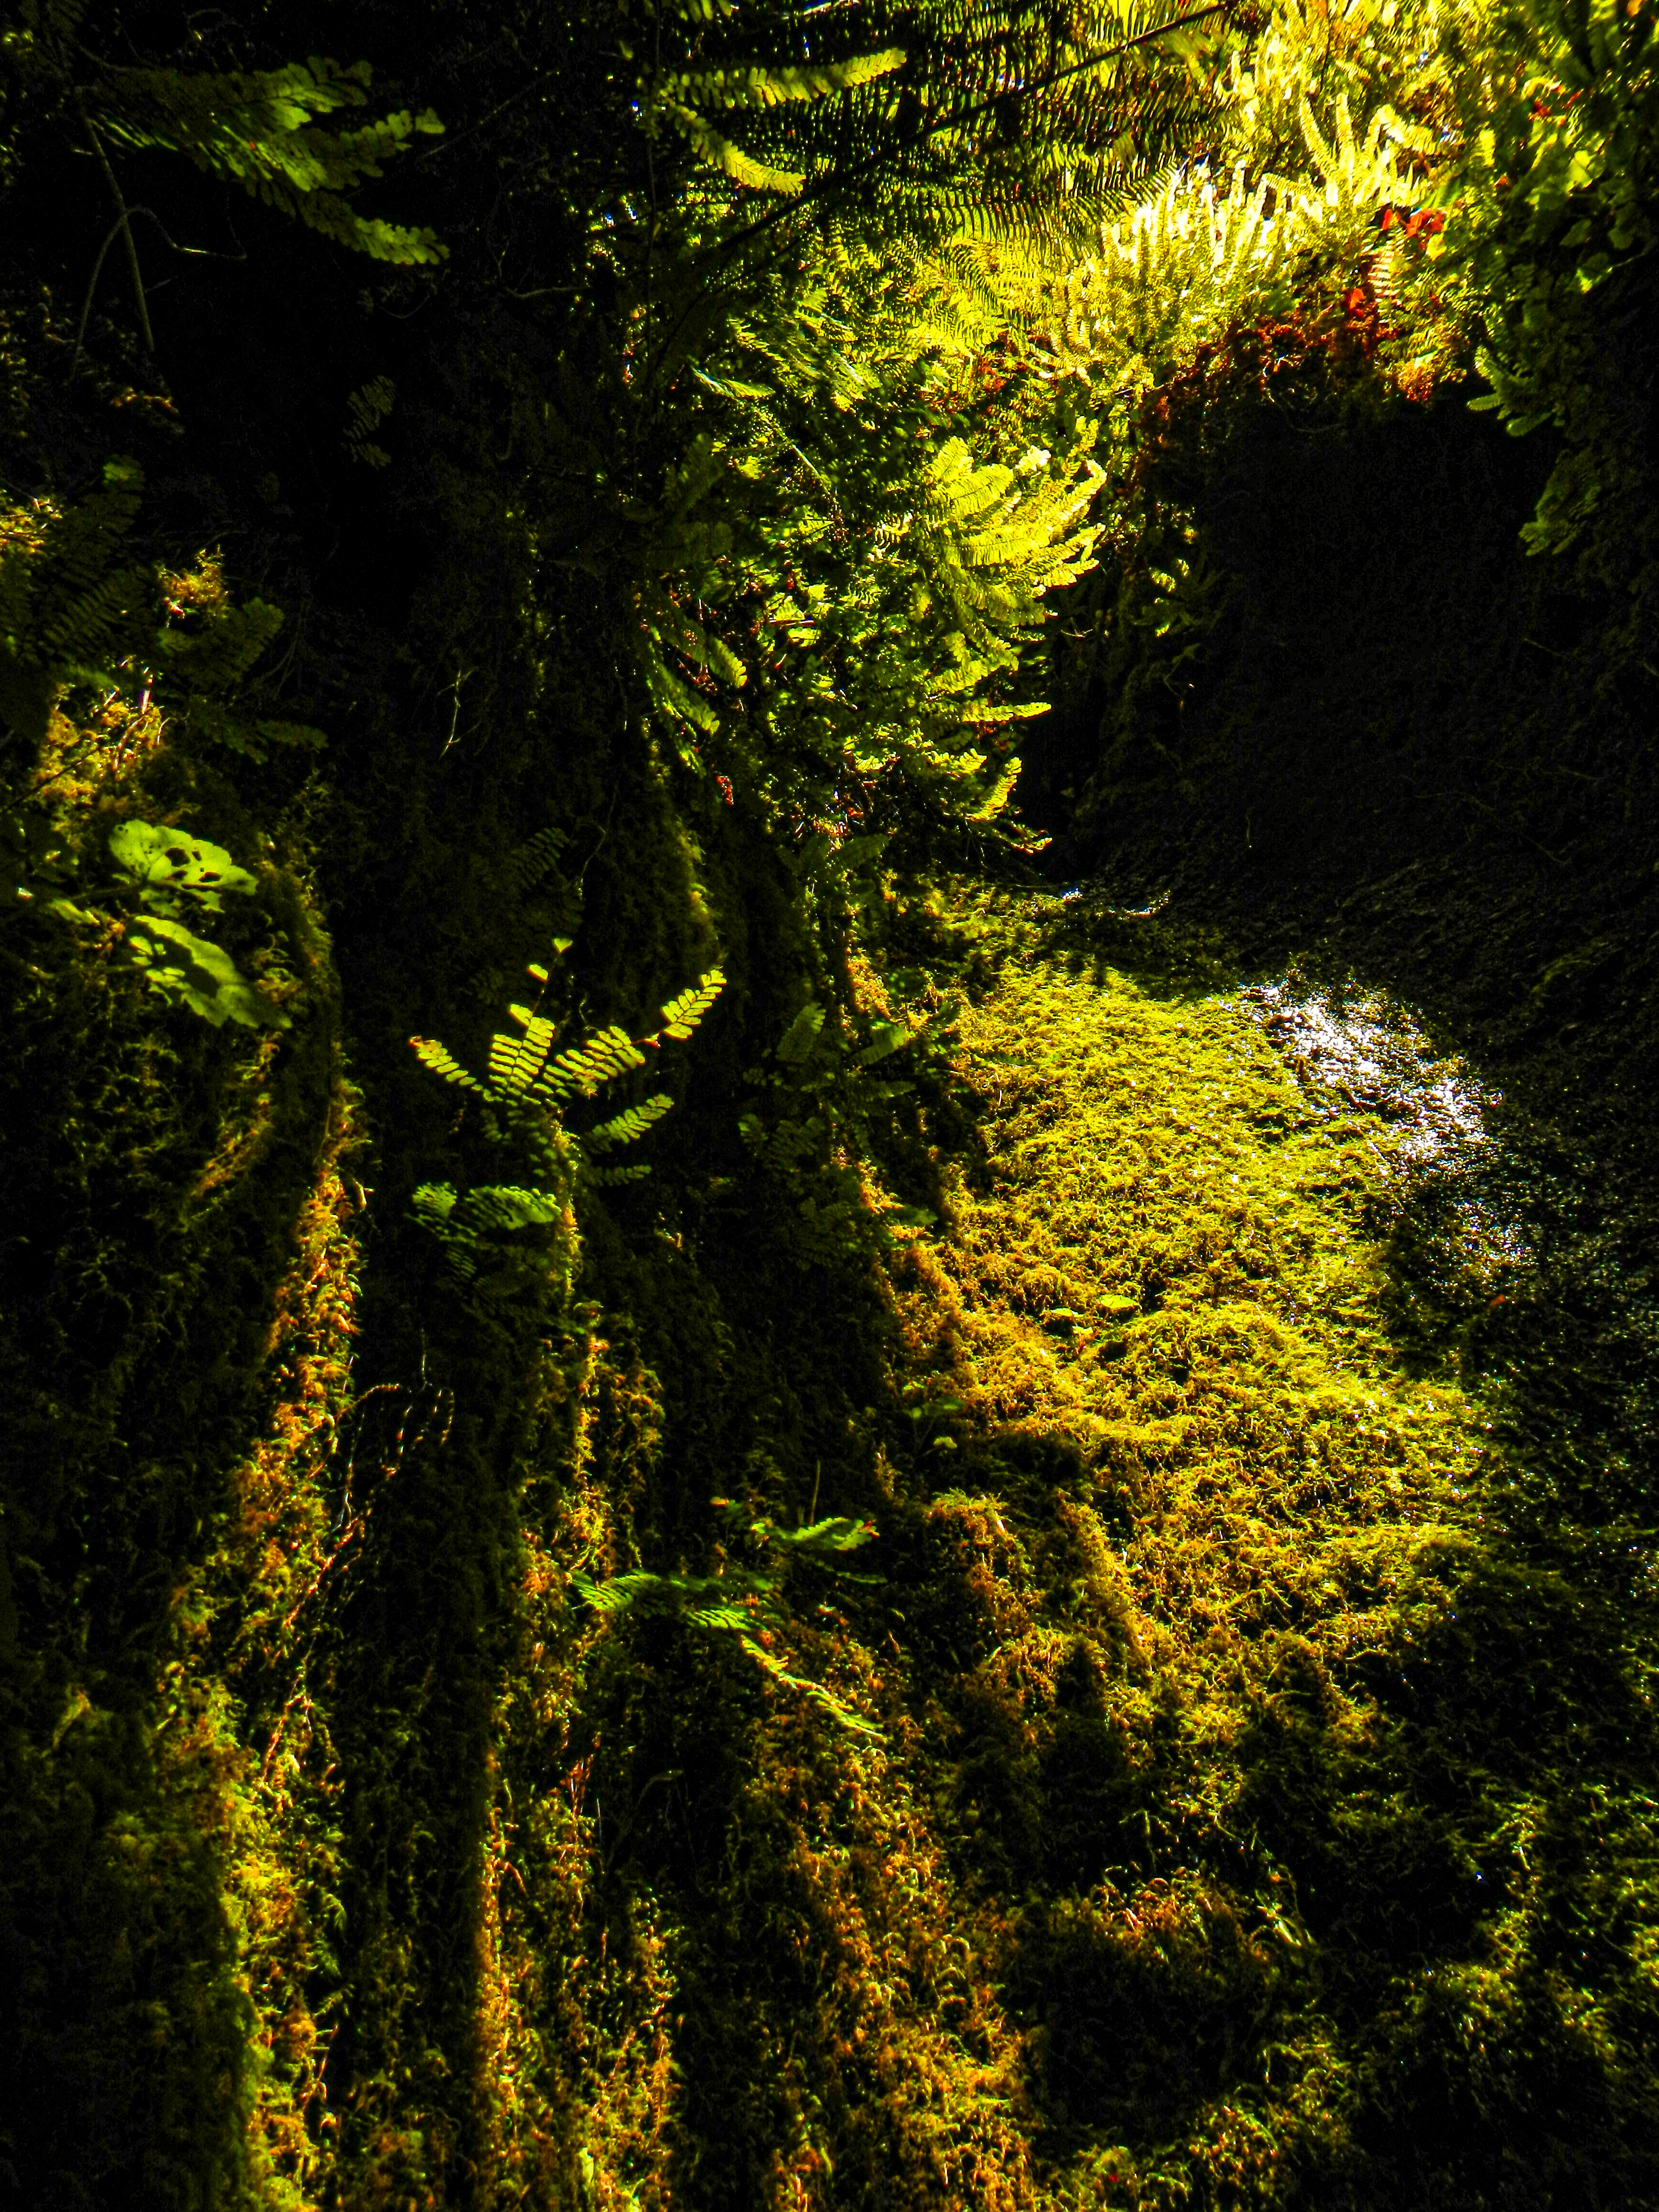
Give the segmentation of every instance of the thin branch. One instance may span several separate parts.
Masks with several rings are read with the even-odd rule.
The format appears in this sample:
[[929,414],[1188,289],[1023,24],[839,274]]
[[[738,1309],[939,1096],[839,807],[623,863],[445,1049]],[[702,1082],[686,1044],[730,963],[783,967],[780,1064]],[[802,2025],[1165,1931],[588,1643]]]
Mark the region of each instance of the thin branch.
[[77,371],[82,356],[86,330],[97,283],[109,248],[122,227],[122,221],[118,216],[104,238],[94,263],[78,322],[74,350],[69,374],[72,380]]
[[[124,236],[143,337],[153,360],[156,351],[128,209],[100,137],[91,120],[81,88],[70,67],[49,2],[41,13],[63,81],[68,88],[81,123],[104,173],[117,210],[117,228]],[[107,239],[99,256],[100,267],[109,242]]]
[[410,168],[447,151],[484,130],[538,89],[560,72],[551,69],[538,72],[525,84],[477,122],[455,133],[446,132],[438,142],[410,155],[403,166]]
[[117,226],[125,242],[144,345],[152,359],[156,358],[156,346],[128,209],[100,137],[92,121],[78,85],[72,88],[76,110],[105,175],[118,212]]
[[[119,216],[101,244],[93,266],[78,323],[74,351],[69,373],[71,380],[77,371],[83,349],[85,334],[99,277],[111,245],[124,226]],[[182,246],[173,240],[154,210],[141,206],[125,211],[130,220],[145,216],[155,224],[166,245],[174,252],[196,258],[210,258],[244,263],[248,258],[246,247],[233,254],[213,249]]]

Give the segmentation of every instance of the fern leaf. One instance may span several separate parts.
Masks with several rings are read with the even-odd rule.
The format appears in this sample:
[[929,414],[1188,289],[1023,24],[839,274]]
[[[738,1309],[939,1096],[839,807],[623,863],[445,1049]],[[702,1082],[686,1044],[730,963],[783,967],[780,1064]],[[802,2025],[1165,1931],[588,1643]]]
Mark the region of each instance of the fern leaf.
[[850,1731],[881,1740],[883,1732],[823,1686],[793,1673],[783,1662],[746,1633],[740,1639],[746,1653],[774,1680],[805,1695],[825,1709],[841,1724]]
[[822,1550],[839,1553],[856,1549],[876,1539],[878,1532],[873,1523],[845,1516],[832,1516],[793,1531],[774,1528],[769,1532],[774,1540],[805,1551]]
[[586,1151],[604,1150],[611,1146],[636,1141],[671,1110],[673,1102],[669,1095],[660,1092],[586,1133],[581,1141]]
[[816,1046],[826,1017],[826,1009],[817,1000],[809,1000],[789,1024],[775,1049],[776,1059],[787,1065],[799,1065],[808,1059]]
[[718,998],[726,981],[721,969],[714,967],[705,973],[696,984],[665,1004],[661,1010],[663,1026],[657,1035],[683,1041],[689,1038]]
[[684,73],[662,80],[661,91],[675,99],[708,102],[727,107],[743,105],[769,108],[793,101],[813,100],[850,90],[901,68],[908,58],[903,49],[893,48],[836,63],[769,68],[755,67]]
[[448,1048],[435,1040],[410,1037],[410,1045],[424,1065],[451,1084],[482,1094],[486,1088],[457,1060]]
[[525,1006],[514,1003],[507,1008],[509,1018],[521,1024],[526,1033],[520,1040],[499,1032],[492,1039],[488,1060],[490,1081],[499,1088],[520,1097],[527,1096],[533,1088],[556,1039],[557,1024]]
[[869,1042],[862,1048],[858,1055],[858,1065],[862,1068],[868,1068],[888,1058],[910,1042],[910,1032],[902,1024],[877,1024]]
[[510,853],[506,866],[507,877],[514,895],[521,899],[550,873],[556,869],[562,851],[568,842],[567,833],[550,825]]
[[734,182],[755,190],[768,191],[790,197],[799,195],[805,181],[805,173],[784,169],[750,156],[690,107],[672,102],[666,111],[699,156],[707,162],[723,170]]
[[589,1096],[605,1082],[646,1063],[646,1057],[623,1030],[614,1027],[601,1032],[583,1047],[568,1048],[547,1063],[532,1089],[538,1096],[553,1099],[575,1091]]

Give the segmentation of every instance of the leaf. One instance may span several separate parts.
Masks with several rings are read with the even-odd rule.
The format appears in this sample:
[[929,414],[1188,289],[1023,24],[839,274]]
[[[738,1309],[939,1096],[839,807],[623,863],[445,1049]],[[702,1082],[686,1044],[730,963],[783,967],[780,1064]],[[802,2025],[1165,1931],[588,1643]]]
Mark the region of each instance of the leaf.
[[120,824],[110,836],[110,854],[130,881],[147,890],[193,897],[211,910],[219,910],[220,894],[229,891],[246,896],[256,890],[256,878],[234,863],[223,848],[179,830],[133,819]]
[[659,1034],[683,1041],[690,1037],[723,989],[726,980],[720,968],[715,967],[707,971],[695,986],[665,1004],[660,1012],[664,1026]]
[[611,1145],[636,1141],[671,1109],[673,1103],[671,1096],[660,1092],[588,1131],[582,1139],[583,1146],[589,1151],[604,1149]]
[[787,1065],[801,1065],[810,1057],[817,1043],[826,1018],[826,1009],[817,1000],[809,1000],[790,1022],[775,1049],[776,1059]]
[[124,949],[129,962],[143,973],[149,986],[172,1003],[185,1006],[218,1027],[231,1019],[247,1027],[290,1027],[289,1018],[269,1006],[222,948],[198,937],[177,921],[162,915],[145,914],[133,919]]
[[448,1048],[437,1041],[412,1036],[409,1042],[424,1065],[451,1084],[482,1094],[486,1087],[457,1060]]
[[516,1003],[508,1007],[508,1018],[520,1024],[526,1033],[520,1040],[499,1031],[491,1038],[487,1072],[492,1086],[521,1096],[527,1096],[538,1078],[557,1036],[557,1024]]
[[805,1550],[821,1549],[841,1553],[856,1549],[877,1538],[878,1532],[872,1522],[848,1516],[831,1516],[793,1531],[773,1527],[769,1532],[773,1540]]
[[700,157],[706,162],[721,168],[734,182],[756,190],[770,191],[790,198],[799,194],[806,179],[802,173],[785,170],[750,156],[693,110],[675,102],[666,111]]
[[862,1067],[870,1067],[888,1058],[911,1041],[911,1032],[902,1024],[883,1023],[876,1024],[870,1040],[858,1054],[858,1064]]
[[775,1680],[789,1687],[799,1690],[827,1710],[838,1723],[851,1731],[881,1740],[883,1732],[823,1686],[793,1673],[778,1659],[746,1633],[739,1638],[745,1652]]

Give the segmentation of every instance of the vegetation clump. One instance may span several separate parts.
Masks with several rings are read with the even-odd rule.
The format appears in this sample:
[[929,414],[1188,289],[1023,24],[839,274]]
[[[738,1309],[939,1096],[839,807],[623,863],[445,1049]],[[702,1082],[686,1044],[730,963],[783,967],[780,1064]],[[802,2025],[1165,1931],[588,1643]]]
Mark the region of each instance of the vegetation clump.
[[140,0],[25,0],[0,51],[0,2191],[50,2212],[410,2208],[1574,2208],[1659,2197],[1654,1963],[1652,1027],[1652,15],[1645,3],[884,0],[791,10],[738,0],[172,15]]

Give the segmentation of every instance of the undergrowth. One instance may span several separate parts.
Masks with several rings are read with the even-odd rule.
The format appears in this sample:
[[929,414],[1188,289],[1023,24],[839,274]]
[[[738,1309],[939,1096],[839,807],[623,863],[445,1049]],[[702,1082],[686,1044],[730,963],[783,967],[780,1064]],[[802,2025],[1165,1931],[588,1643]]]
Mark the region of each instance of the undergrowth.
[[[1029,931],[960,1027],[987,1156],[957,1182],[950,1239],[915,1257],[906,1317],[936,1413],[915,1586],[902,1594],[908,1675],[939,1754],[929,1788],[969,1942],[1017,2045],[1039,2155],[1033,2200],[1098,2204],[1550,2205],[1644,2197],[1653,2185],[1653,1875],[1641,1840],[1654,1751],[1636,1652],[1641,1632],[1503,1536],[1489,1495],[1504,1475],[1489,1400],[1392,1335],[1401,1306],[1380,1230],[1421,1180],[1397,1120],[1296,1077],[1248,1001],[1044,956]],[[1501,1304],[1515,1268],[1504,1254],[1468,1261]]]

